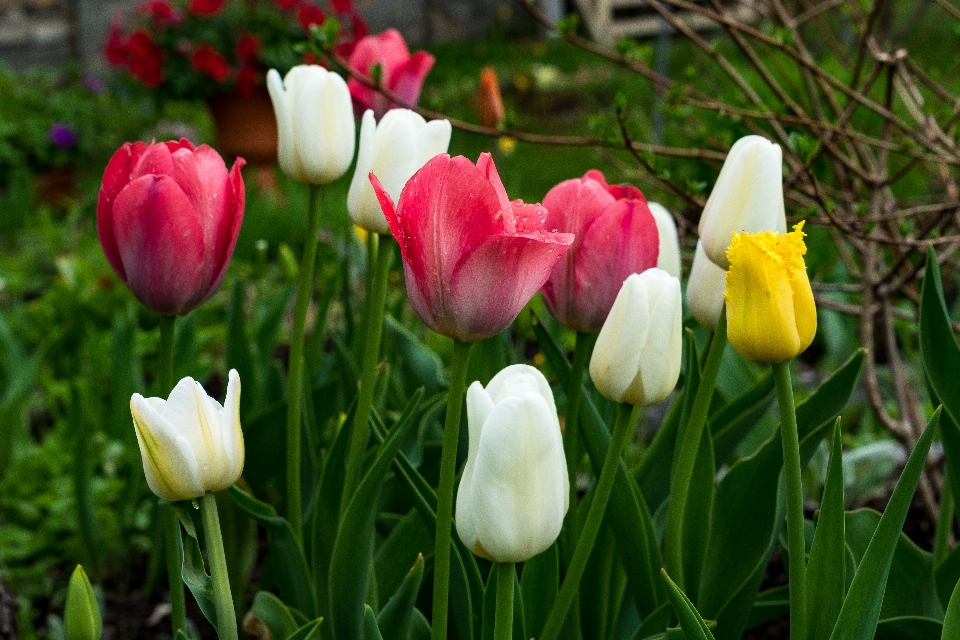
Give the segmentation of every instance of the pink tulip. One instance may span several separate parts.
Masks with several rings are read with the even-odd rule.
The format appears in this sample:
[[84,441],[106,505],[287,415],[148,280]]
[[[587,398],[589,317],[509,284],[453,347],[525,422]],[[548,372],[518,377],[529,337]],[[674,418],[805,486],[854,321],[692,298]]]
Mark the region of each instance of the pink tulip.
[[[410,105],[415,105],[418,101],[424,80],[435,62],[435,57],[424,51],[419,51],[411,56],[402,35],[395,29],[389,29],[381,34],[366,36],[358,42],[349,59],[350,67],[362,74],[370,76],[373,65],[380,65],[380,82],[382,87],[395,94]],[[367,109],[372,109],[378,121],[389,109],[399,106],[389,101],[381,94],[355,79],[351,78],[348,83],[358,117]]]
[[120,278],[149,310],[166,315],[185,314],[211,297],[221,285],[232,255],[244,215],[245,192],[240,169],[246,162],[238,157],[229,174],[219,153],[204,144],[195,148],[187,139],[177,142],[124,144],[112,157],[106,168],[99,194],[97,210],[98,234],[106,257]]
[[526,304],[547,279],[553,266],[574,240],[573,234],[543,231],[546,211],[540,204],[528,205],[519,200],[510,202],[490,155],[483,153],[476,164],[461,156],[452,158],[446,154],[436,155],[405,184],[396,207],[373,173],[369,175],[392,232],[401,247],[408,297],[413,308],[424,324],[439,333],[467,343],[493,336],[509,326]]
[[557,320],[567,327],[584,332],[599,332],[611,309],[623,282],[630,274],[642,272],[657,265],[659,240],[656,222],[642,193],[633,186],[608,185],[600,171],[590,170],[583,178],[564,181],[552,188],[542,202],[549,212],[545,224],[547,228],[573,233],[576,238],[570,249],[555,266],[542,291],[547,307]]

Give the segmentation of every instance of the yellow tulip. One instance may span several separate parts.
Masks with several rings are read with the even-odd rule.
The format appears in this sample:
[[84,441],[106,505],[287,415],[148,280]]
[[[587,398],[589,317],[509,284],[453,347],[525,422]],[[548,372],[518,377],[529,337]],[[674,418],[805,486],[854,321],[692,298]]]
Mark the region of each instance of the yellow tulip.
[[726,254],[731,266],[726,275],[727,332],[729,341],[741,355],[750,360],[773,363],[789,360],[805,350],[811,343],[816,331],[816,309],[803,257],[806,252],[801,221],[792,232],[783,234],[767,231],[756,233],[735,233]]

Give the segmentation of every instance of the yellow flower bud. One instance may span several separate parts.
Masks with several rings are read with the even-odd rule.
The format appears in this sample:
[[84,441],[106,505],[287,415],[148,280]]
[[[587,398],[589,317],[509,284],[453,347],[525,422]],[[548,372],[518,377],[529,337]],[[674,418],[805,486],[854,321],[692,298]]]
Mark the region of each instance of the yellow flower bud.
[[767,231],[756,233],[735,233],[726,255],[731,265],[726,275],[727,332],[729,341],[741,355],[750,360],[772,363],[785,361],[796,356],[810,346],[816,331],[816,308],[803,257],[806,252],[801,221],[792,232],[783,234]]

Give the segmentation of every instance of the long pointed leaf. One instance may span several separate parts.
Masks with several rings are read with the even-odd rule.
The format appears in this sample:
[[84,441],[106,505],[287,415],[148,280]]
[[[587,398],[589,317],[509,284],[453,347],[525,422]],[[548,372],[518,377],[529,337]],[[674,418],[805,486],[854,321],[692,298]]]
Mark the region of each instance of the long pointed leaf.
[[939,420],[940,408],[932,416],[909,458],[872,538],[854,576],[830,640],[871,640],[876,630],[885,588],[894,552],[912,499],[924,467],[931,443]]
[[666,571],[662,569],[661,574],[667,590],[668,595],[681,627],[688,640],[714,640],[714,636],[707,627],[701,616],[691,602],[668,576]]
[[846,589],[845,564],[845,545],[842,450],[840,423],[839,417],[835,424],[828,470],[807,571],[808,581],[812,588],[807,590],[807,604],[809,639],[814,640],[826,640],[830,635],[841,609]]
[[415,604],[424,577],[424,560],[423,555],[419,555],[398,590],[381,610],[377,617],[378,626],[387,636],[396,640],[404,640],[408,638]]
[[419,406],[423,393],[420,389],[413,396],[402,414],[379,447],[374,462],[363,478],[344,515],[334,544],[329,576],[330,592],[330,616],[336,640],[360,640],[363,636],[364,599],[366,595],[373,550],[374,523],[377,509],[377,498],[382,487],[383,479],[399,449],[403,436],[414,423],[413,416]]

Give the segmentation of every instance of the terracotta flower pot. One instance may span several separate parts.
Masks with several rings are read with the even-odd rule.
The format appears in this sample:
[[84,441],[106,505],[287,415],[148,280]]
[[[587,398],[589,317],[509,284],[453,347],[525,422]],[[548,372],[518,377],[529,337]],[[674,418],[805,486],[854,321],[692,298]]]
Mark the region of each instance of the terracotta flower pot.
[[216,148],[228,162],[237,156],[241,156],[250,164],[264,164],[276,162],[278,133],[272,103],[265,88],[259,88],[250,96],[241,96],[237,94],[221,94],[210,98],[208,102],[214,121],[217,139]]

